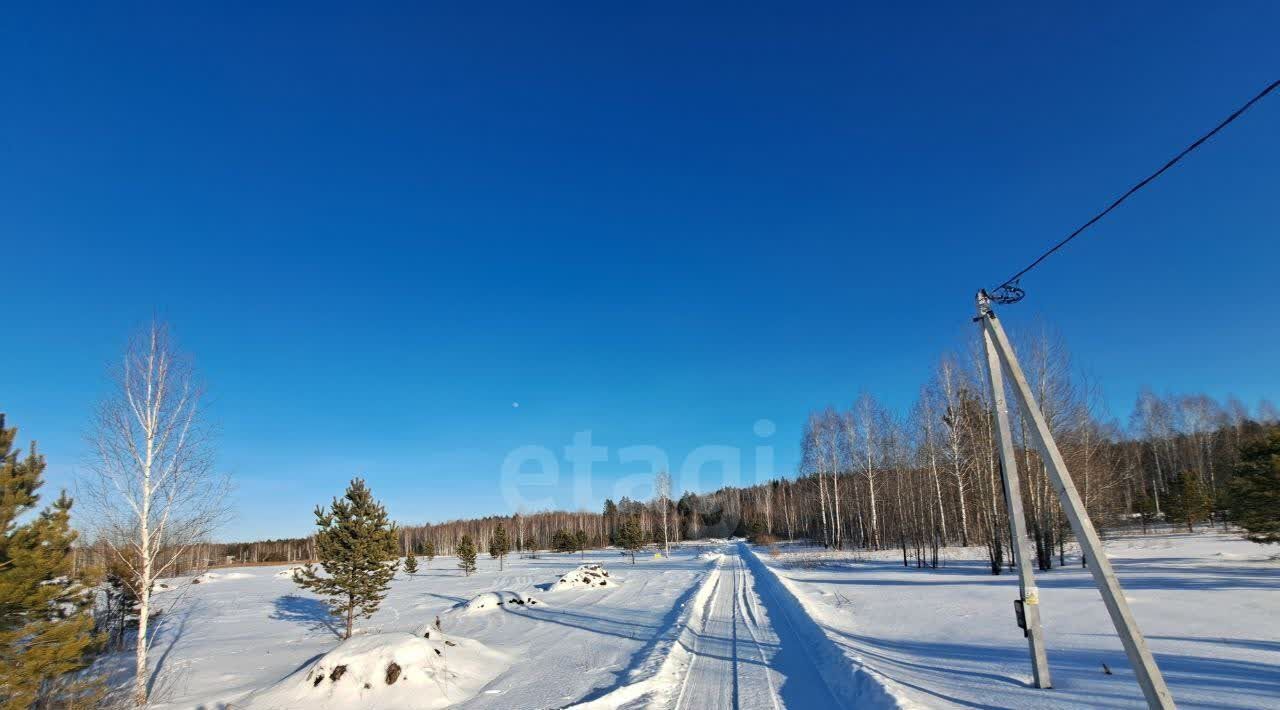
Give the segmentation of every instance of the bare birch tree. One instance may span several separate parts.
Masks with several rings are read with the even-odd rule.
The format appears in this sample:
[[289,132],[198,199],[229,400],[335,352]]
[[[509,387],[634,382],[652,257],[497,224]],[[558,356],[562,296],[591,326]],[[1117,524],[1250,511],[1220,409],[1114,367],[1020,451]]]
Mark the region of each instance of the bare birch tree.
[[848,436],[851,454],[856,458],[855,466],[864,478],[867,487],[870,512],[869,531],[865,545],[873,549],[879,549],[881,542],[877,495],[877,480],[883,464],[884,453],[886,448],[884,438],[888,426],[887,415],[871,394],[864,392],[859,398],[852,409],[843,419]]
[[101,537],[130,575],[139,618],[135,650],[134,702],[139,707],[148,703],[148,623],[152,610],[152,585],[172,570],[174,564],[195,545],[205,540],[225,518],[229,479],[214,472],[213,447],[200,404],[202,391],[196,382],[191,360],[176,350],[163,323],[153,323],[131,341],[114,376],[114,391],[100,405],[89,437],[94,456],[83,487]]
[[828,520],[825,485],[823,477],[824,458],[822,453],[823,447],[821,430],[823,426],[817,414],[810,414],[802,442],[802,470],[809,475],[815,475],[818,488],[818,496],[822,536],[822,542],[825,546],[830,544],[830,538],[828,530]]
[[664,471],[655,476],[654,486],[658,505],[661,509],[661,521],[665,556],[670,559],[670,539],[668,522],[671,492],[672,486],[670,474]]
[[971,484],[969,466],[970,459],[966,454],[966,443],[972,439],[971,423],[967,415],[967,397],[971,398],[972,387],[965,381],[964,376],[952,355],[947,354],[939,361],[933,385],[936,389],[938,401],[943,408],[943,422],[946,427],[945,450],[949,472],[955,492],[959,517],[959,530],[962,545],[967,546],[969,541],[968,495]]

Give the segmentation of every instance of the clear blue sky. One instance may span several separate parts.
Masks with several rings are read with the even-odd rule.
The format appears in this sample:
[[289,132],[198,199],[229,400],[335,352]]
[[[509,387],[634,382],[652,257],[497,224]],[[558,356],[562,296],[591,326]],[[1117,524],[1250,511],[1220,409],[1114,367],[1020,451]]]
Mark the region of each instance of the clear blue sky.
[[[171,322],[208,381],[221,434],[220,465],[237,476],[239,516],[223,537],[306,534],[312,509],[360,473],[406,522],[509,511],[496,483],[503,456],[521,444],[561,449],[582,429],[610,450],[593,501],[618,477],[646,467],[618,462],[617,446],[656,445],[677,465],[695,446],[774,444],[778,472],[793,471],[805,412],[828,404],[849,405],[862,389],[905,408],[937,356],[969,333],[974,289],[997,283],[1280,74],[1280,4],[1235,2],[980,7],[819,5],[512,3],[475,11],[436,4],[171,7],[165,3],[10,7],[0,31],[0,238],[3,251],[0,408],[48,453],[53,487],[67,484],[86,452],[80,438],[127,334],[155,314]],[[1117,415],[1126,416],[1139,386],[1256,399],[1280,394],[1277,266],[1280,262],[1280,96],[1274,96],[1029,278],[1027,301],[1002,312],[1013,330],[1044,318],[1063,332],[1078,363],[1099,378]],[[752,433],[759,418],[777,423],[772,437]]]

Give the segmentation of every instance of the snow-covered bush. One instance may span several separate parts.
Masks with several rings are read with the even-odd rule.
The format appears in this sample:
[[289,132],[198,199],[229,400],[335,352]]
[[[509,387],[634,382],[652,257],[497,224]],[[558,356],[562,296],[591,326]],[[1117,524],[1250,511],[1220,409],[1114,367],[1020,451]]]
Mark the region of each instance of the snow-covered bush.
[[378,708],[388,710],[447,707],[465,701],[510,666],[509,658],[472,640],[448,636],[431,626],[428,637],[402,632],[356,636],[344,642],[312,663],[270,687],[249,696],[244,707],[265,710],[277,708],[306,708],[310,710],[332,710],[352,708]]
[[219,573],[211,572],[207,572],[192,579],[191,584],[199,584],[222,580],[227,580],[244,579],[253,577],[256,575],[240,572]]
[[512,591],[494,591],[480,594],[465,602],[456,605],[452,610],[469,612],[490,611],[508,606],[512,607],[535,606],[540,605],[540,601],[526,594]]
[[617,586],[617,579],[611,578],[608,571],[598,564],[584,564],[564,575],[551,586],[552,590],[591,588]]

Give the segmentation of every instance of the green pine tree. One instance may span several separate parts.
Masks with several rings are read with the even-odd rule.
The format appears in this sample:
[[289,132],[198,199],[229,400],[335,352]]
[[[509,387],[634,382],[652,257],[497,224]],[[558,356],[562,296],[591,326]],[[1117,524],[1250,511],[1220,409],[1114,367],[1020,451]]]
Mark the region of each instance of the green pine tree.
[[631,554],[631,563],[635,565],[635,560],[636,552],[642,548],[645,542],[642,530],[638,522],[633,518],[629,518],[618,528],[617,533],[618,544]]
[[616,543],[616,537],[618,508],[612,499],[606,499],[604,503],[602,514],[604,519],[606,539],[612,544]]
[[585,558],[585,550],[588,546],[588,535],[585,530],[579,529],[574,536],[575,545],[578,551],[581,553],[583,558]]
[[552,542],[552,548],[555,552],[570,553],[576,550],[574,536],[569,530],[562,528],[556,531],[553,535]]
[[72,502],[65,494],[29,522],[17,526],[16,519],[35,508],[45,463],[33,443],[24,459],[12,446],[18,430],[4,428],[4,417],[0,413],[0,708],[15,710],[36,707],[92,706],[103,694],[99,679],[74,673],[88,666],[103,639],[94,632],[92,579],[73,573],[72,547],[77,535],[69,525]]
[[1280,543],[1280,428],[1265,437],[1242,447],[1241,458],[1235,468],[1229,491],[1229,499],[1232,517],[1246,532],[1245,538],[1260,544]]
[[434,541],[429,539],[423,544],[423,556],[426,558],[428,567],[434,559],[436,555],[436,546]]
[[472,539],[469,535],[464,535],[458,543],[455,551],[458,558],[458,567],[464,572],[464,576],[469,576],[472,572],[476,571],[476,559],[477,553],[476,548]]
[[310,564],[295,573],[295,581],[304,588],[328,598],[329,608],[334,615],[345,617],[345,638],[351,638],[355,618],[367,618],[375,612],[384,598],[398,566],[398,534],[394,525],[389,522],[385,508],[375,500],[363,480],[357,478],[352,480],[342,499],[334,499],[328,511],[318,505],[315,512],[319,531],[316,536],[316,553],[324,572],[323,576]]
[[405,572],[411,575],[416,573],[418,569],[418,566],[416,558],[412,550],[409,550],[405,559],[403,567]]
[[496,527],[492,536],[489,547],[491,557],[499,560],[500,570],[504,568],[504,559],[510,550],[510,541],[504,526],[500,522]]
[[1194,524],[1206,519],[1211,511],[1212,502],[1199,476],[1191,473],[1179,474],[1173,483],[1171,493],[1165,506],[1165,512],[1169,520],[1185,524],[1189,532],[1194,532]]

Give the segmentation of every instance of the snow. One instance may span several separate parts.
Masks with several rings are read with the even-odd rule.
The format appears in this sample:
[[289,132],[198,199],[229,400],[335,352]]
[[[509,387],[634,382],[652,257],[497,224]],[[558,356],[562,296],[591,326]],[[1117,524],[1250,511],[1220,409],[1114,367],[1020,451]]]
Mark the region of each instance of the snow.
[[227,581],[253,578],[257,575],[243,572],[227,572],[223,573],[211,572],[207,572],[197,576],[191,580],[191,584],[200,584],[218,581]]
[[612,579],[609,572],[600,564],[583,564],[564,575],[552,585],[551,590],[556,591],[571,589],[580,589],[587,588],[596,589],[618,584],[616,579]]
[[652,661],[641,666],[624,685],[607,694],[574,706],[581,710],[626,707],[677,708],[691,710],[749,707],[846,708],[893,708],[899,703],[872,676],[850,669],[839,652],[792,599],[788,600],[775,579],[740,542],[714,554],[699,557],[715,560],[715,566],[683,610],[671,642],[659,645]]
[[[1139,707],[1145,703],[1089,572],[1068,554],[1067,566],[1036,574],[1054,689],[1031,689],[1026,641],[1014,620],[1012,600],[1018,596],[1014,575],[990,576],[981,548],[947,550],[947,566],[936,570],[903,568],[900,551],[841,554],[798,548],[782,552],[776,559],[760,550],[759,562],[773,571],[846,658],[849,666],[871,673],[906,704],[924,707]],[[1276,551],[1223,534],[1121,536],[1105,544],[1137,620],[1180,708],[1275,708],[1280,689],[1280,563],[1270,557]]]
[[[711,571],[712,565],[696,558],[704,547],[689,544],[660,562],[641,558],[611,570],[609,587],[546,591],[578,562],[578,554],[543,554],[537,559],[507,558],[505,570],[499,571],[497,561],[482,557],[478,572],[464,577],[453,557],[438,557],[428,565],[423,559],[416,575],[397,575],[379,611],[371,619],[358,621],[355,640],[393,635],[418,637],[433,629],[438,616],[446,639],[466,639],[504,658],[496,675],[479,686],[450,690],[451,703],[464,708],[560,708],[594,695],[604,695],[628,680],[673,632],[682,606]],[[154,688],[154,709],[241,706],[252,693],[252,707],[272,707],[261,703],[289,701],[308,670],[328,653],[352,642],[340,642],[342,621],[329,615],[324,600],[276,575],[289,569],[288,565],[217,570],[214,583],[191,585],[178,603],[157,618],[150,663],[159,670]],[[483,594],[500,592],[538,600],[538,605],[501,605],[497,611],[467,611],[466,603]],[[608,551],[587,551],[586,562],[616,561]],[[344,707],[388,708],[379,701],[356,701]],[[294,708],[322,707],[322,698],[308,697]]]
[[389,709],[442,708],[472,697],[487,683],[502,673],[510,664],[509,658],[486,648],[473,640],[446,636],[439,631],[428,638],[405,632],[390,632],[351,638],[268,689],[253,694],[236,706],[261,710],[304,708],[316,710],[343,710],[356,707],[373,707]]
[[504,606],[509,605],[516,607],[527,605],[531,607],[540,603],[537,599],[524,593],[509,591],[499,591],[482,593],[463,603],[459,604],[449,611],[458,612],[468,612],[472,613],[482,611],[489,612],[501,610]]
[[[608,551],[589,552],[583,565],[570,554],[508,559],[505,571],[486,558],[473,576],[463,576],[451,558],[438,558],[412,576],[397,577],[377,615],[357,623],[356,637],[343,643],[323,601],[287,581],[288,566],[220,570],[185,590],[159,618],[152,648],[155,707],[339,708],[371,707],[555,708],[888,707],[1140,707],[1143,699],[1090,576],[1068,557],[1068,566],[1037,575],[1054,690],[1031,689],[1025,641],[1013,618],[1016,578],[988,574],[981,549],[947,549],[940,570],[903,568],[898,551],[838,553],[782,544],[776,556],[740,541],[720,541],[674,548],[672,558],[611,566],[606,587],[573,581],[618,560]],[[1271,549],[1217,533],[1117,537],[1106,544],[1133,609],[1180,707],[1272,708],[1280,694],[1280,565]],[[402,673],[387,685],[386,668],[394,661]]]

